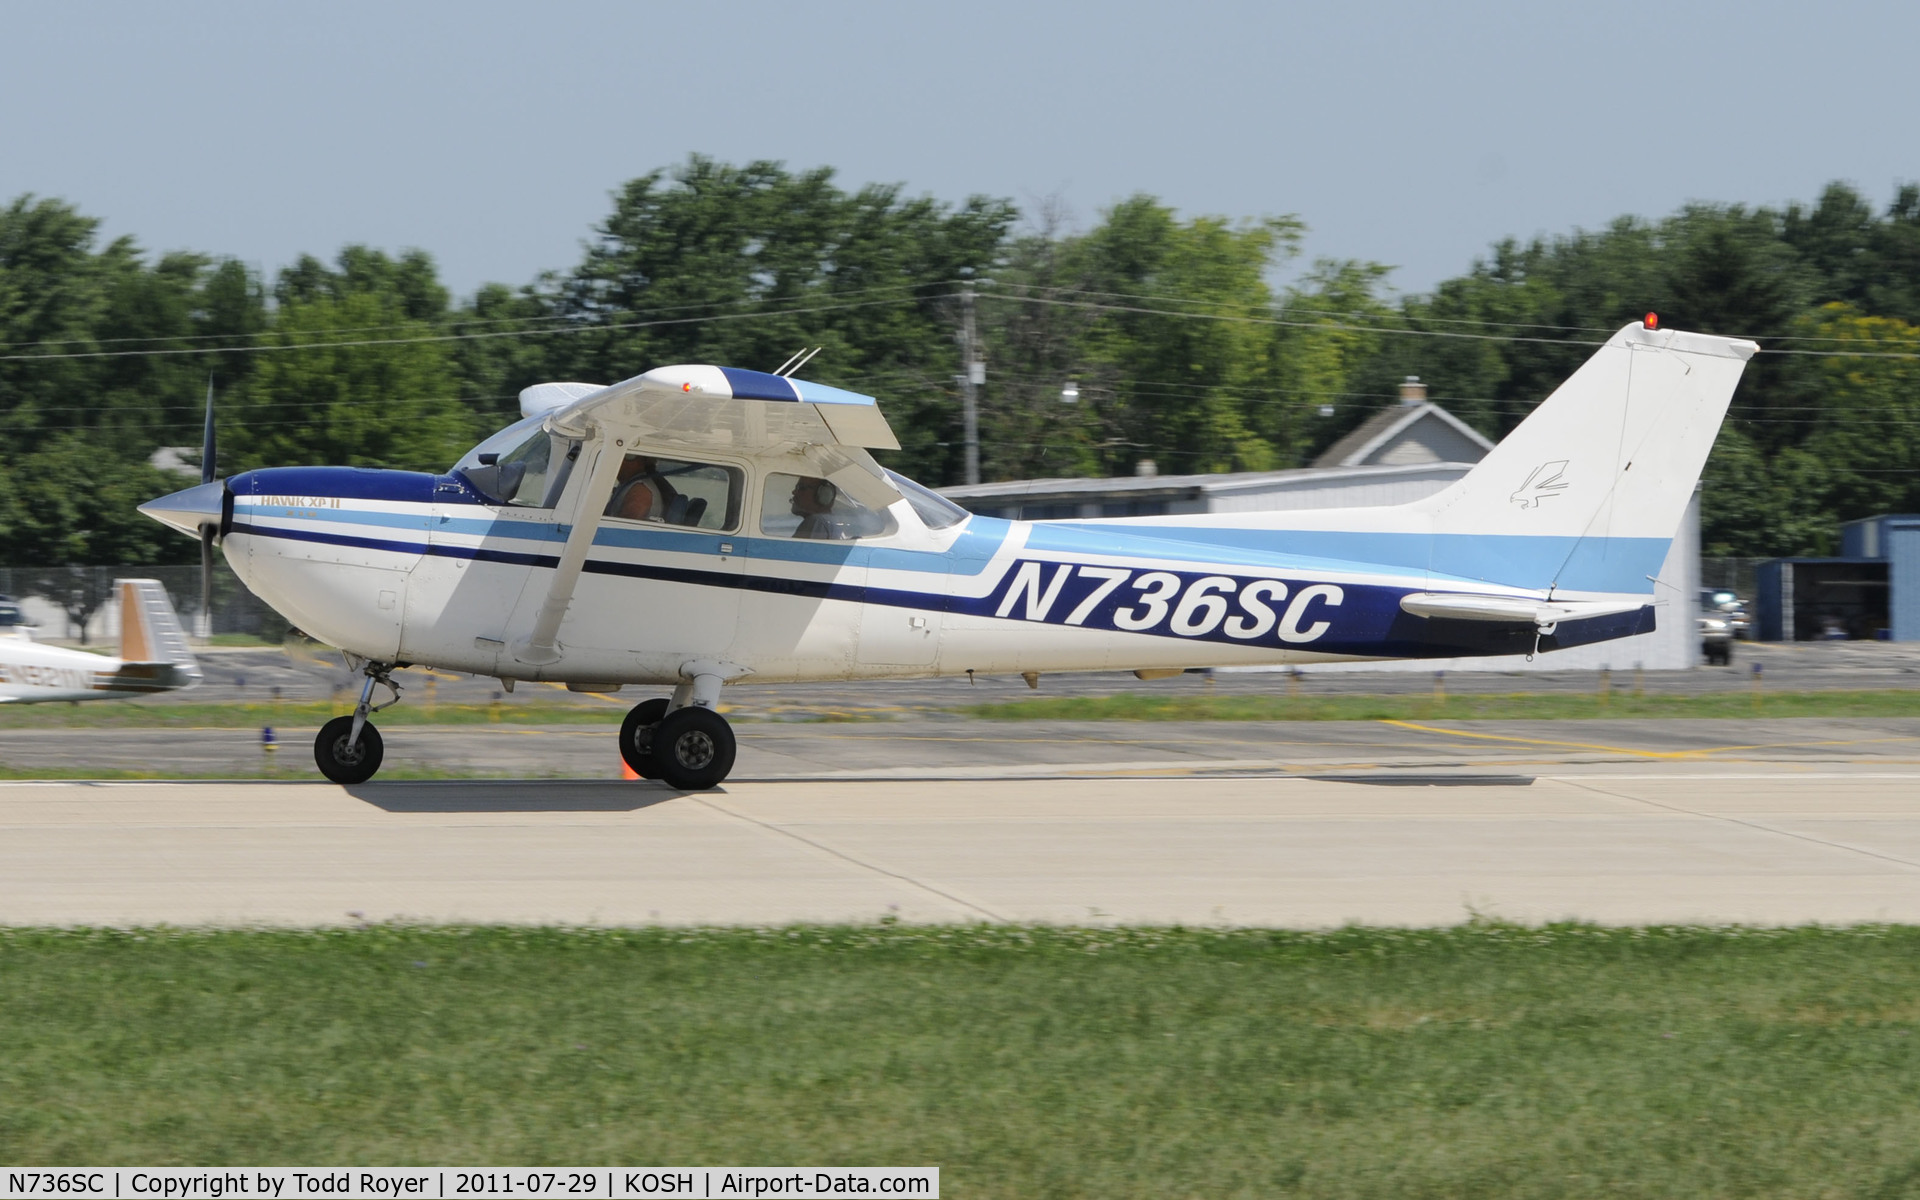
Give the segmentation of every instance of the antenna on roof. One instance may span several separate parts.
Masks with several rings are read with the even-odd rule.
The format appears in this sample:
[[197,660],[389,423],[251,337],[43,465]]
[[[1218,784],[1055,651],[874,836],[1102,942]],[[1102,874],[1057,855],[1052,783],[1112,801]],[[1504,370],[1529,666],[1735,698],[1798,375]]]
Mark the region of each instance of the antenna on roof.
[[823,350],[824,345],[804,353],[804,356],[795,355],[798,361],[791,359],[774,374],[786,377],[790,377],[809,362],[815,356]]
[[784,376],[790,367],[793,367],[796,362],[806,353],[804,346],[802,350],[797,352],[772,373],[777,376]]

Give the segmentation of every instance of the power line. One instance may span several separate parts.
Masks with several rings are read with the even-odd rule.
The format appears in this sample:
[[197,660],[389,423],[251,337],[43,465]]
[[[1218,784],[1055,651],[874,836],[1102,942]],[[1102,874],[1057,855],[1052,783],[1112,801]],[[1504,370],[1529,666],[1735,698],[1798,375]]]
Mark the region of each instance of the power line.
[[753,320],[882,306],[915,304],[945,296],[931,296],[820,305],[753,312],[614,323],[576,324],[568,328],[429,335],[420,337],[304,342],[270,345],[1,355],[0,362],[149,357],[185,355],[242,354],[380,346],[443,343],[507,338],[591,334],[712,322]]
[[[278,336],[276,329],[193,335],[155,335],[108,338],[80,338],[0,342],[0,349],[12,349],[29,346],[100,345],[128,342],[193,342]],[[646,309],[615,309],[600,313],[600,317],[683,312],[690,310],[766,303],[766,299],[739,298],[728,300],[702,301],[676,305],[650,306]],[[440,318],[446,324],[456,326],[546,322],[580,322],[580,314],[489,318],[471,317],[454,311]],[[893,292],[925,286],[937,287],[954,286],[961,281],[942,281],[926,285],[903,283],[832,292],[831,296],[837,299],[883,292]],[[393,329],[403,329],[429,323],[425,320],[411,319],[405,322],[338,327],[328,331],[334,333],[372,332]]]

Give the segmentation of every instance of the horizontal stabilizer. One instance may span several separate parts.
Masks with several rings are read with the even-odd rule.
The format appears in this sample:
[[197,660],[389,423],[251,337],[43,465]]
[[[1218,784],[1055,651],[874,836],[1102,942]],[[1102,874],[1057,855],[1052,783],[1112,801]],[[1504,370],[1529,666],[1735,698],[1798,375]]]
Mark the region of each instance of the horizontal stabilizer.
[[1638,598],[1622,601],[1550,601],[1518,596],[1417,592],[1405,595],[1399,605],[1411,615],[1425,618],[1513,624],[1530,624],[1542,629],[1550,629],[1562,621],[1615,615],[1638,611],[1647,602]]

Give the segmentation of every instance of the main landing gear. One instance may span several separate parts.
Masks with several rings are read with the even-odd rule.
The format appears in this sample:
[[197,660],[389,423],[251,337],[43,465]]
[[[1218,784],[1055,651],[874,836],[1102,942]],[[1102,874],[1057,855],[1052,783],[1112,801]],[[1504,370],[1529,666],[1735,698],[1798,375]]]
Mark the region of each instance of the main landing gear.
[[[715,711],[721,681],[718,676],[703,674],[676,689],[672,699],[658,698],[643,702],[630,711],[621,727],[620,748],[624,761],[643,778],[658,779],[681,791],[697,791],[715,787],[727,777],[735,762],[736,740],[728,722]],[[383,739],[368,717],[399,701],[401,688],[391,680],[391,672],[404,664],[367,662],[361,667],[365,680],[354,713],[325,723],[314,742],[315,760],[323,776],[338,784],[351,785],[367,782],[378,770],[383,760]],[[393,697],[382,705],[371,703],[375,684],[388,688]]]
[[[677,688],[672,702],[661,697],[642,702],[629,712],[621,727],[620,746],[623,759],[635,773],[646,779],[659,779],[682,791],[706,790],[720,784],[731,771],[736,756],[736,740],[728,722],[710,707],[717,698],[719,680],[705,675],[693,683]],[[710,688],[702,685],[711,678]]]
[[[367,719],[371,715],[399,701],[400,689],[389,676],[397,664],[368,662],[363,668],[366,679],[353,715],[333,718],[321,728],[314,745],[316,763],[323,776],[336,783],[350,785],[366,782],[378,771],[383,759],[383,741],[378,731]],[[381,705],[370,704],[375,683],[388,688],[393,698]]]

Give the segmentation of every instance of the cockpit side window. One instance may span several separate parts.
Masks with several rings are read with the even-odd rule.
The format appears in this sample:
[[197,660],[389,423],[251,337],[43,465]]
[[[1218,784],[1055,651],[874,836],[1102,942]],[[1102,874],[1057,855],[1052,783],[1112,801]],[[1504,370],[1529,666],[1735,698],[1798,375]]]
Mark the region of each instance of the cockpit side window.
[[617,485],[603,513],[607,517],[726,532],[738,528],[745,473],[733,467],[664,458],[646,454],[628,454],[620,466]]
[[894,533],[897,524],[889,513],[868,508],[825,478],[773,472],[766,477],[760,521],[761,531],[765,536],[820,540],[845,540]]

